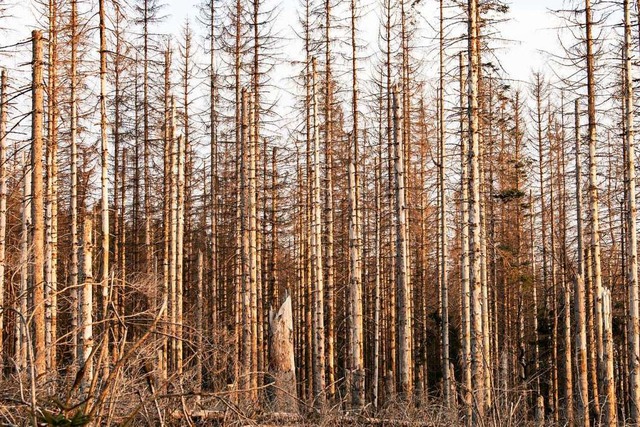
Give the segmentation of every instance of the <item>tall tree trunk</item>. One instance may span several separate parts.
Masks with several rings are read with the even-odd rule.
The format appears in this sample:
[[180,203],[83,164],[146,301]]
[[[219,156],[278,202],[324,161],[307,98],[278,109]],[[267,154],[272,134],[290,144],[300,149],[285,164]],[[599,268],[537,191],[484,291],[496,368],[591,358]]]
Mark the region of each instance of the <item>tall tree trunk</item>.
[[382,264],[381,260],[382,242],[381,228],[382,218],[381,190],[382,170],[382,144],[379,144],[378,156],[375,160],[375,196],[374,245],[375,256],[374,298],[373,339],[373,352],[372,381],[371,385],[372,391],[372,403],[374,408],[377,409],[379,404],[379,382],[381,329],[380,325],[381,319],[381,288]]
[[483,289],[481,266],[481,233],[480,210],[480,184],[479,145],[480,133],[479,122],[478,79],[480,63],[480,55],[478,41],[477,0],[468,0],[469,65],[468,102],[469,130],[469,187],[470,193],[469,197],[470,215],[469,221],[470,237],[470,261],[471,317],[472,329],[471,338],[471,351],[472,373],[474,390],[475,414],[478,423],[484,418],[486,393],[485,388],[485,378],[483,340],[482,297]]
[[[593,287],[595,291],[596,311],[595,317],[597,337],[598,358],[601,364],[601,375],[603,380],[613,379],[612,364],[607,363],[604,358],[604,345],[603,316],[602,309],[604,305],[602,301],[603,287],[602,283],[599,217],[599,205],[597,181],[597,163],[596,154],[597,132],[595,88],[595,77],[592,28],[592,17],[591,0],[585,0],[585,7],[586,35],[585,39],[587,52],[586,57],[588,105],[588,130],[589,152],[589,205],[591,216],[591,253],[593,265]],[[606,413],[608,425],[617,425],[617,414],[615,408],[615,399],[611,399],[610,391],[605,389],[606,401],[607,408]],[[612,396],[615,397],[615,389]]]
[[57,213],[57,152],[58,148],[57,137],[58,116],[57,95],[57,68],[58,8],[55,0],[49,0],[49,19],[48,50],[49,54],[48,69],[48,96],[47,100],[48,126],[48,140],[46,154],[46,218],[45,229],[46,237],[45,270],[46,327],[47,367],[51,372],[57,372],[57,240],[58,236]]
[[44,95],[42,34],[38,31],[33,31],[33,64],[32,87],[32,130],[31,165],[33,177],[32,182],[32,215],[33,219],[32,234],[33,256],[33,279],[31,283],[33,291],[33,321],[35,329],[34,339],[35,359],[35,371],[38,375],[46,373],[45,317],[44,304],[44,205],[43,178],[43,166],[42,162],[43,150],[43,129]]
[[584,427],[590,427],[589,402],[589,386],[587,364],[587,335],[586,326],[585,285],[584,281],[585,275],[583,248],[582,202],[580,146],[580,133],[579,100],[575,99],[575,177],[576,211],[577,247],[578,252],[577,261],[577,274],[575,280],[574,294],[575,314],[575,322],[577,331],[576,338],[576,351],[578,382],[578,419],[581,419]]
[[462,329],[461,333],[462,343],[462,362],[463,370],[462,391],[467,423],[471,422],[473,405],[472,400],[471,340],[471,319],[470,304],[471,300],[470,279],[469,209],[469,187],[468,138],[465,119],[466,103],[466,89],[465,68],[462,51],[459,55],[460,108],[461,180],[461,287],[461,315]]
[[325,0],[325,109],[325,198],[325,210],[326,238],[325,247],[326,259],[325,263],[326,271],[326,284],[325,288],[326,296],[326,344],[327,388],[328,398],[333,399],[336,393],[335,328],[335,290],[334,279],[335,275],[334,254],[334,221],[333,148],[334,144],[333,125],[333,84],[331,46],[332,42],[331,37],[331,0]]
[[640,422],[640,311],[639,307],[640,291],[640,286],[638,282],[637,239],[637,215],[635,179],[634,110],[634,102],[631,45],[632,45],[630,8],[629,0],[624,0],[625,41],[624,46],[625,90],[625,128],[626,162],[625,168],[627,187],[627,214],[626,218],[627,238],[626,250],[628,290],[628,328],[629,354],[630,422],[634,423]]
[[78,222],[78,149],[77,144],[78,122],[77,89],[78,82],[77,71],[77,58],[78,38],[77,29],[78,25],[77,18],[77,0],[71,0],[71,29],[70,95],[70,193],[71,222],[70,226],[71,236],[71,247],[70,280],[69,284],[72,309],[71,336],[73,358],[77,361],[72,365],[80,367],[80,349],[78,345],[78,330],[79,325],[78,316],[79,302],[78,287],[79,265],[78,255],[79,251]]
[[438,177],[439,185],[439,197],[440,203],[439,210],[440,260],[441,302],[441,309],[442,323],[441,327],[442,351],[443,393],[444,401],[447,406],[451,406],[451,373],[449,367],[449,328],[448,285],[448,254],[446,207],[447,201],[445,179],[445,165],[446,158],[445,147],[444,89],[444,0],[440,0],[440,25],[439,72],[438,118],[439,122],[438,128],[439,132],[438,138],[439,146],[439,173]]
[[28,330],[27,318],[28,314],[29,270],[30,231],[32,224],[32,170],[27,159],[27,155],[23,151],[22,165],[25,170],[22,197],[22,224],[20,245],[21,249],[20,260],[20,277],[19,302],[18,307],[19,317],[16,322],[16,364],[19,371],[23,371],[27,369],[27,358],[29,341],[27,340]]
[[322,407],[325,402],[325,371],[324,326],[323,286],[324,286],[322,259],[322,229],[320,183],[320,169],[319,132],[317,91],[316,58],[312,58],[311,82],[313,117],[313,159],[311,197],[312,228],[311,239],[311,261],[313,272],[313,305],[314,309],[313,322],[313,357],[314,397],[317,406]]
[[396,228],[396,278],[397,298],[396,302],[398,314],[398,348],[399,352],[398,363],[398,369],[400,385],[400,391],[405,399],[410,399],[412,395],[413,382],[411,374],[412,354],[412,336],[410,303],[411,293],[408,259],[408,248],[406,222],[406,213],[407,209],[405,197],[404,152],[402,134],[400,127],[401,118],[399,113],[398,96],[398,88],[396,84],[393,89],[393,125],[395,192],[396,201],[395,206]]
[[[108,172],[108,164],[109,160],[107,130],[106,82],[107,62],[106,29],[105,0],[99,0],[100,66],[100,129],[101,151],[101,253],[102,257],[100,281],[101,285],[101,306],[102,310],[101,317],[104,323],[103,330],[102,344],[106,350],[106,354],[109,354],[110,325],[108,319],[110,291],[109,274],[109,257],[110,247],[108,187],[109,183]],[[105,379],[109,374],[109,363],[104,363],[102,373]]]

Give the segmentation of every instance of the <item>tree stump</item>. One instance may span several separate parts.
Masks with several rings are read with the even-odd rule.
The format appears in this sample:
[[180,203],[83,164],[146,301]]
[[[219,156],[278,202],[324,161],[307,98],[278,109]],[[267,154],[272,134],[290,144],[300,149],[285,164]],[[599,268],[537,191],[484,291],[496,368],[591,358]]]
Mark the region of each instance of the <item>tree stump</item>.
[[275,314],[272,307],[269,313],[270,337],[269,356],[269,371],[271,384],[269,388],[269,394],[271,398],[273,410],[277,412],[292,413],[298,413],[298,408],[296,390],[296,382],[293,335],[292,303],[289,294],[285,293],[284,301]]

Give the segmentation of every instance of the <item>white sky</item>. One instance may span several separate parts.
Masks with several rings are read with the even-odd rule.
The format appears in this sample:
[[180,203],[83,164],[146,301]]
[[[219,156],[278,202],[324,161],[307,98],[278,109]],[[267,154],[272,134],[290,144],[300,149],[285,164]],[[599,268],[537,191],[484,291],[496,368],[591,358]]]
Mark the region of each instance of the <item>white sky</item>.
[[[510,0],[510,6],[509,21],[500,25],[501,34],[505,39],[513,41],[500,56],[504,67],[510,77],[516,80],[528,80],[532,70],[538,70],[547,62],[547,58],[541,51],[555,50],[558,46],[555,28],[558,22],[548,10],[558,9],[564,6],[565,0]],[[183,24],[188,17],[193,22],[197,14],[197,6],[200,0],[167,0],[168,6],[166,10],[169,19],[162,26],[162,30],[178,35]],[[299,4],[298,0],[283,0],[279,20],[282,25],[292,25],[297,26],[296,13]],[[435,24],[437,17],[439,0],[422,0],[421,14]],[[363,30],[370,31],[374,34],[379,30],[375,27]],[[365,5],[369,0],[360,0]]]

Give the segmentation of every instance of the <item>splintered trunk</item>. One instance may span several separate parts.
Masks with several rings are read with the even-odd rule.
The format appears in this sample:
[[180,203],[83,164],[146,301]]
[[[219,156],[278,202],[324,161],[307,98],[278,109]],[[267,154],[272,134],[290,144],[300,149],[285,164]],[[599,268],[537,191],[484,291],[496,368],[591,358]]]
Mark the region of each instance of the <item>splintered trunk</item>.
[[33,269],[31,286],[33,291],[33,321],[35,329],[34,339],[35,359],[35,372],[39,375],[44,374],[46,369],[45,323],[44,300],[44,204],[43,179],[43,129],[44,95],[42,33],[35,30],[32,34],[33,40],[33,64],[32,87],[32,128],[31,165],[33,177],[32,182],[32,215],[33,219],[32,232],[32,254]]
[[293,317],[291,297],[285,293],[284,301],[277,312],[270,310],[269,317],[270,332],[269,357],[269,370],[272,378],[273,398],[273,407],[278,412],[297,413],[296,384],[294,342]]
[[318,108],[316,84],[317,79],[316,72],[316,59],[312,57],[312,91],[313,125],[313,166],[311,180],[311,225],[312,229],[311,236],[311,262],[313,273],[313,305],[314,309],[313,322],[313,356],[314,396],[317,407],[323,406],[325,402],[325,367],[323,286],[324,286],[322,258],[322,223],[321,212],[322,208],[320,190],[320,162]]
[[85,390],[93,380],[93,316],[92,312],[93,306],[93,270],[92,266],[93,256],[93,238],[92,234],[93,228],[93,223],[91,216],[87,215],[84,220],[83,227],[83,236],[81,244],[82,250],[82,283],[79,301],[80,313],[80,327],[79,360],[80,364],[77,369],[84,371],[83,382],[83,390]]
[[640,311],[639,307],[640,289],[638,282],[637,239],[637,215],[635,182],[636,178],[635,169],[634,120],[634,102],[631,47],[632,43],[630,9],[629,0],[624,0],[625,40],[624,48],[625,84],[625,142],[627,155],[625,169],[627,188],[627,213],[626,217],[627,239],[626,251],[628,290],[628,332],[630,411],[630,422],[637,423],[640,419]]
[[396,278],[397,298],[396,302],[398,315],[397,327],[398,331],[398,372],[400,384],[400,391],[405,399],[411,399],[413,383],[411,374],[412,354],[412,332],[410,302],[411,295],[410,288],[409,261],[406,222],[406,216],[405,187],[403,138],[401,138],[400,119],[398,100],[398,88],[396,84],[393,89],[393,125],[394,157],[395,205],[396,231]]

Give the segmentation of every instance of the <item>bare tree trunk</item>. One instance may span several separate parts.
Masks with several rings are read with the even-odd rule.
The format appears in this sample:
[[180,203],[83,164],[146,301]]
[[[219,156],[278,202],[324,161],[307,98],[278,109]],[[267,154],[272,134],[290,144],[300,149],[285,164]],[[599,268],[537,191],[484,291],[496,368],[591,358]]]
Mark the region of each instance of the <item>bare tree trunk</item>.
[[470,304],[471,300],[470,279],[469,211],[469,187],[468,138],[465,121],[466,101],[466,89],[465,68],[462,51],[459,56],[460,108],[461,179],[461,274],[461,295],[462,347],[463,358],[462,363],[463,367],[462,394],[466,410],[467,423],[471,423],[473,405],[472,398],[471,342],[471,319]]
[[255,93],[251,93],[249,97],[249,119],[248,160],[247,198],[248,200],[248,232],[249,242],[248,253],[249,269],[250,313],[251,361],[251,375],[250,379],[251,395],[255,401],[257,397],[257,391],[259,370],[258,361],[258,314],[257,305],[258,277],[257,226],[257,200],[256,167],[257,148],[255,120]]
[[[554,164],[553,145],[556,141],[550,141],[549,146],[549,156],[547,168],[549,169],[549,207],[550,263],[551,295],[552,328],[551,339],[552,343],[551,360],[551,388],[549,400],[549,405],[552,410],[553,422],[557,424],[559,421],[559,403],[558,380],[558,317],[557,273],[556,250],[556,211],[554,189],[554,180],[556,164]],[[552,126],[553,120],[550,106],[549,113],[548,126]],[[545,211],[543,208],[543,216]],[[540,155],[542,159],[542,153]]]
[[375,160],[374,169],[375,167],[375,201],[374,240],[375,261],[374,296],[373,343],[373,351],[372,382],[371,386],[372,390],[372,403],[374,408],[377,409],[379,404],[379,383],[381,330],[380,326],[381,318],[381,287],[382,265],[381,261],[382,241],[381,231],[382,215],[382,206],[381,202],[382,196],[381,191],[382,169],[382,144],[380,142],[378,156]]
[[561,228],[561,252],[560,256],[561,268],[561,279],[563,294],[563,340],[564,344],[563,363],[563,368],[565,375],[565,389],[564,393],[565,401],[565,419],[568,425],[575,425],[574,406],[574,382],[572,352],[571,302],[571,286],[568,277],[568,257],[567,224],[568,220],[567,209],[566,163],[565,112],[565,95],[563,90],[561,93],[561,118],[559,134],[560,136],[560,146],[558,151],[559,161],[559,173],[560,213],[562,219],[559,223]]
[[92,356],[93,348],[93,316],[92,312],[93,308],[93,270],[92,266],[93,258],[93,222],[91,216],[87,215],[84,220],[83,226],[82,253],[82,262],[83,270],[82,285],[79,304],[80,308],[80,327],[79,360],[80,364],[77,369],[84,370],[83,383],[83,392],[86,392],[88,387],[93,380],[93,360]]
[[334,279],[335,275],[334,254],[334,219],[333,148],[334,144],[333,125],[333,85],[331,47],[331,26],[332,22],[331,15],[331,0],[325,0],[325,112],[325,193],[326,197],[325,205],[326,238],[325,247],[326,259],[325,263],[326,273],[326,343],[327,391],[329,398],[333,399],[336,393],[335,328],[335,290]]
[[35,356],[35,370],[38,375],[46,373],[45,317],[44,306],[44,206],[43,179],[43,166],[42,162],[43,150],[43,133],[44,94],[42,34],[35,30],[32,34],[33,40],[32,112],[32,131],[31,164],[33,177],[32,184],[32,213],[33,221],[32,234],[33,256],[33,280],[31,284],[33,288],[33,320],[35,328],[34,340]]
[[398,88],[396,84],[393,89],[393,129],[394,151],[395,186],[396,203],[395,207],[396,227],[396,277],[398,322],[397,326],[399,347],[398,368],[400,384],[400,391],[406,399],[411,399],[413,383],[411,375],[412,353],[412,338],[410,300],[410,281],[408,261],[408,249],[406,223],[405,180],[404,169],[404,154],[403,141],[401,137],[400,120],[398,100]]
[[23,151],[22,164],[25,171],[22,196],[22,225],[20,247],[20,284],[18,309],[19,317],[16,322],[16,364],[19,371],[23,371],[27,369],[28,339],[27,341],[28,327],[27,321],[28,313],[29,269],[29,259],[30,231],[32,223],[32,199],[31,195],[32,187],[32,170],[27,159],[27,155]]
[[349,233],[351,266],[350,271],[350,343],[351,367],[352,374],[351,381],[352,403],[355,408],[361,408],[365,403],[365,372],[363,352],[364,339],[363,334],[362,281],[362,241],[359,193],[358,166],[358,149],[359,127],[357,60],[356,26],[357,22],[357,0],[351,0],[350,4],[351,14],[351,47],[352,121],[351,146],[347,149],[352,150],[349,157],[353,156],[349,169],[349,208],[350,212]]
[[575,121],[575,179],[577,239],[577,272],[575,280],[574,299],[575,322],[577,331],[576,338],[576,351],[578,382],[578,417],[584,427],[590,427],[589,400],[589,386],[587,362],[587,341],[585,295],[585,283],[584,252],[582,214],[581,163],[580,154],[580,133],[579,100],[576,98],[574,115]]
[[[598,358],[601,363],[602,377],[603,381],[613,378],[613,364],[609,365],[604,358],[604,344],[603,315],[602,310],[604,306],[602,301],[603,293],[601,266],[599,218],[599,206],[597,180],[597,163],[596,154],[597,132],[594,65],[591,0],[585,0],[586,40],[586,57],[588,104],[588,115],[589,165],[589,201],[591,217],[591,247],[593,267],[593,288],[595,289],[596,307],[595,321],[596,323]],[[607,400],[606,404],[608,408],[607,413],[609,425],[617,425],[615,402],[609,394],[609,390],[604,389]],[[613,398],[616,392],[613,388]]]
[[[57,101],[57,46],[58,30],[57,26],[58,14],[56,1],[49,0],[49,19],[48,50],[49,54],[48,69],[48,96],[47,100],[48,126],[48,140],[46,154],[46,215],[45,232],[46,236],[45,259],[45,301],[47,361],[47,369],[52,372],[57,372],[57,236],[57,143],[58,110]],[[3,327],[0,323],[0,331]]]
[[[360,230],[358,218],[359,213],[358,208],[357,192],[358,184],[356,174],[356,159],[349,164],[349,235],[350,257],[350,290],[349,294],[350,304],[350,320],[349,324],[350,334],[349,345],[350,349],[352,374],[351,391],[352,404],[354,408],[361,408],[364,404],[364,384],[363,333],[362,292],[362,283]],[[356,141],[352,136],[351,140],[355,147]]]
[[277,312],[271,310],[269,314],[270,334],[270,338],[269,369],[273,380],[274,396],[274,407],[277,411],[289,413],[297,413],[297,408],[294,345],[293,318],[291,297],[285,294],[285,299]]
[[196,352],[195,356],[196,372],[196,383],[195,385],[196,393],[200,393],[202,389],[203,371],[202,358],[203,356],[202,351],[203,347],[205,330],[204,325],[204,309],[203,276],[204,267],[202,251],[199,251],[197,261],[197,284],[196,307]]
[[[109,270],[109,257],[110,247],[108,185],[109,185],[108,170],[109,155],[108,151],[107,122],[106,89],[107,56],[106,31],[105,0],[99,0],[99,9],[100,57],[100,128],[101,150],[101,247],[102,257],[100,281],[101,285],[101,303],[102,309],[101,318],[104,322],[102,344],[109,355],[110,324],[108,318],[108,306],[110,295]],[[109,376],[109,363],[103,363],[102,375],[105,379]]]
[[[171,54],[170,46],[168,46],[165,52],[164,58],[165,62],[164,67],[164,120],[165,130],[164,134],[163,167],[163,213],[164,217],[163,226],[163,279],[161,293],[168,296],[167,300],[172,303],[170,290],[173,289],[172,252],[172,206],[172,162],[173,158],[172,155],[174,131],[173,128],[173,106],[171,100],[170,72]],[[167,350],[168,340],[166,335],[161,338],[160,348],[158,350],[158,368],[160,372],[159,378],[160,382],[165,383],[168,376],[168,354]],[[169,316],[165,313],[165,322]],[[173,308],[171,304],[169,311]]]
[[248,170],[249,122],[249,95],[244,88],[241,95],[241,139],[240,164],[240,214],[242,219],[241,232],[241,258],[240,269],[242,288],[242,312],[242,339],[240,355],[240,366],[243,371],[240,375],[240,390],[246,390],[250,387],[251,365],[251,308],[249,275],[248,266],[249,262],[248,245],[249,247],[247,204]]
[[[215,38],[215,20],[216,14],[215,5],[215,1],[210,0],[210,20],[209,24],[210,34],[209,33],[210,41],[209,47],[210,51],[210,151],[211,160],[210,158],[211,187],[210,191],[211,205],[211,267],[210,281],[211,293],[211,323],[210,332],[216,338],[218,331],[218,306],[219,276],[218,255],[219,251],[218,246],[218,144],[217,87],[217,78]],[[213,365],[214,369],[218,369],[218,364],[214,354]]]
[[316,61],[315,56],[312,60],[312,77],[313,133],[313,160],[311,196],[312,229],[311,238],[311,261],[313,272],[312,276],[314,281],[313,292],[314,313],[313,318],[313,357],[314,395],[316,406],[321,407],[325,404],[325,372],[324,325],[323,288],[324,284],[322,258],[322,229],[320,183],[320,165],[318,107],[316,83],[317,79],[316,70]]
[[167,361],[168,369],[175,370],[177,361],[175,350],[176,346],[177,326],[177,277],[178,249],[177,245],[178,235],[178,186],[177,182],[178,172],[178,154],[177,139],[175,133],[175,101],[173,97],[171,99],[171,134],[169,139],[171,147],[170,151],[171,155],[170,190],[170,202],[171,208],[170,221],[171,225],[170,230],[170,260],[169,275],[170,279],[169,284],[169,325],[170,337],[167,350]]
[[184,208],[185,180],[185,161],[186,157],[184,136],[180,135],[177,139],[177,148],[178,152],[177,165],[177,218],[176,267],[176,321],[177,333],[175,337],[176,341],[175,352],[176,368],[178,375],[182,374],[183,368],[183,280],[184,274],[183,270],[184,256],[184,220],[185,212]]
[[441,302],[441,309],[442,323],[441,327],[442,341],[443,394],[445,405],[451,406],[451,373],[449,367],[449,328],[448,285],[448,252],[446,207],[447,201],[445,179],[445,165],[446,158],[445,147],[444,89],[444,1],[440,0],[440,24],[439,73],[439,86],[438,107],[439,133],[438,137],[439,147],[439,165],[438,174],[440,203],[439,210],[440,260]]
[[628,210],[626,218],[627,236],[627,254],[628,306],[628,328],[629,354],[630,420],[631,424],[640,421],[640,311],[639,307],[640,287],[638,283],[637,244],[637,215],[635,182],[636,178],[635,169],[634,122],[634,102],[631,45],[632,45],[630,7],[629,0],[624,0],[625,43],[624,48],[625,84],[624,108],[626,129],[625,139],[627,163],[625,167],[627,187],[627,206]]
[[5,365],[4,340],[5,322],[4,324],[5,302],[5,273],[6,251],[7,203],[6,161],[7,157],[7,143],[6,139],[7,133],[7,70],[2,70],[0,77],[0,309],[0,378],[2,377]]
[[603,386],[605,397],[605,422],[607,426],[613,426],[617,425],[617,403],[615,389],[616,385],[614,375],[613,322],[611,300],[611,292],[609,288],[603,288],[602,295],[603,338],[603,345],[604,349],[603,360],[605,367],[605,374]]
[[79,325],[78,314],[79,301],[78,288],[79,264],[78,256],[79,250],[78,223],[78,156],[77,143],[78,121],[77,92],[77,51],[78,45],[77,24],[77,0],[71,0],[71,30],[70,95],[70,155],[70,199],[71,221],[70,227],[71,235],[71,247],[70,280],[69,284],[72,309],[72,323],[71,327],[72,353],[75,360],[74,366],[80,366],[80,349],[78,345],[78,329]]
[[482,298],[481,245],[480,199],[480,186],[479,143],[480,133],[479,126],[478,79],[480,63],[480,55],[478,43],[477,0],[468,0],[469,66],[469,74],[470,78],[468,91],[469,138],[470,143],[469,158],[469,185],[470,193],[469,197],[470,213],[469,223],[470,235],[470,262],[471,304],[471,321],[472,325],[471,342],[471,352],[472,372],[475,401],[475,415],[477,423],[484,418],[485,410],[485,383],[483,339]]
[[[535,241],[535,229],[534,222],[535,218],[534,213],[534,198],[530,189],[529,198],[530,235],[531,251],[531,259],[533,283],[532,284],[532,308],[533,314],[532,318],[533,340],[534,372],[539,372],[540,364],[539,350],[538,315],[538,301],[536,276]],[[536,374],[534,389],[534,403],[537,404],[537,400],[540,395],[540,376]]]

